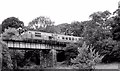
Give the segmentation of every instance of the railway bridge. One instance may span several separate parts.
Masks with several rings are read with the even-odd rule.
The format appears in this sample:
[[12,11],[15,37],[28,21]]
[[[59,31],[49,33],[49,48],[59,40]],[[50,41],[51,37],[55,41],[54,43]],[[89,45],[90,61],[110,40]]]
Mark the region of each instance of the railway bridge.
[[[39,50],[41,52],[46,51],[46,50],[50,52],[51,52],[52,56],[52,66],[56,66],[55,65],[57,61],[60,62],[58,61],[63,61],[64,59],[64,55],[59,53],[64,51],[64,49],[68,43],[71,43],[69,42],[63,42],[59,41],[61,42],[55,40],[51,40],[37,39],[31,39],[33,38],[25,39],[18,39],[20,38],[15,39],[14,37],[12,38],[4,38],[3,36],[2,41],[3,39],[4,43],[5,41],[9,49],[14,50]],[[46,66],[47,68],[47,63]],[[49,65],[51,65],[50,63]]]

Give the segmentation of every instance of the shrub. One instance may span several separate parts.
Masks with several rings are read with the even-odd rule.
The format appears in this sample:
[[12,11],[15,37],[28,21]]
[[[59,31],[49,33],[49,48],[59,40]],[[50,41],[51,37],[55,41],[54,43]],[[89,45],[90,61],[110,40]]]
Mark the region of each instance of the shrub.
[[79,53],[77,57],[73,59],[71,59],[72,64],[73,62],[72,67],[76,68],[85,69],[91,69],[95,68],[95,65],[100,62],[101,62],[101,61],[104,56],[100,56],[98,53],[98,52],[95,51],[91,45],[91,47],[87,45],[86,44],[85,42],[80,49],[80,47],[78,47],[78,51]]
[[70,65],[71,65],[71,58],[76,58],[76,57],[78,54],[78,49],[77,51],[78,45],[74,44],[68,44],[66,48],[65,49],[65,64]]
[[2,41],[0,41],[1,48],[0,46],[1,49],[2,47],[2,70],[7,69],[12,69],[13,67],[13,66],[10,54],[9,49],[6,44],[7,43],[5,43]]

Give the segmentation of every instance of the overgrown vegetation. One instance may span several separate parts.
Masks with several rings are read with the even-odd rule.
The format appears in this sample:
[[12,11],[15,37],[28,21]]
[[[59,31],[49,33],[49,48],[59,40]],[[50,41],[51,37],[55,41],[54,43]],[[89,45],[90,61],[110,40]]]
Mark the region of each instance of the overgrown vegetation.
[[13,69],[13,66],[10,54],[9,50],[5,42],[4,42],[0,40],[0,46],[2,47],[0,47],[2,50],[2,70],[7,69]]
[[[68,35],[74,36],[83,37],[83,40],[80,41],[79,44],[70,44],[66,47],[65,52],[65,58],[66,56],[65,64],[71,66],[81,68],[92,68],[95,64],[100,62],[105,63],[116,62],[120,62],[120,39],[120,9],[118,9],[113,13],[117,15],[114,15],[108,11],[107,10],[102,12],[103,11],[94,12],[94,13],[90,15],[90,20],[80,22],[78,21],[71,22],[70,24],[68,23],[63,23],[55,26],[53,21],[51,21],[51,19],[47,17],[41,16],[34,19],[27,25],[29,26],[24,26],[24,23],[17,18],[15,17],[10,17],[4,20],[0,26],[0,29],[2,29],[2,33],[0,30],[0,32],[4,35],[2,36],[8,39],[20,39],[23,37],[20,37],[21,33],[28,30],[34,30],[46,32],[53,33]],[[39,58],[37,57],[41,55],[39,51],[15,51],[11,51],[11,58],[10,55],[9,50],[7,46],[5,44],[1,44],[1,42],[0,45],[3,45],[0,48],[3,48],[3,69],[6,68],[10,68],[27,67],[24,65],[31,66],[29,65],[34,65],[33,67],[40,67],[35,65],[42,65],[40,62],[35,62],[41,59],[41,60],[45,60],[41,58],[43,58],[51,56],[51,53],[50,55],[44,54],[48,51],[43,51],[44,55]],[[32,54],[29,56],[27,56],[27,54]],[[41,61],[44,62],[50,63],[46,61]],[[42,67],[47,67],[47,65],[46,65]],[[31,55],[33,55],[32,59],[31,56]],[[4,30],[7,29],[9,30]],[[80,45],[83,44],[82,46]],[[12,57],[12,61],[11,59]]]
[[78,52],[79,52],[76,58],[71,59],[72,65],[72,67],[82,69],[94,69],[96,64],[100,63],[102,59],[104,56],[99,55],[98,52],[95,51],[95,49],[92,49],[94,48],[88,45],[87,46],[85,42],[82,46],[83,47],[78,47]]

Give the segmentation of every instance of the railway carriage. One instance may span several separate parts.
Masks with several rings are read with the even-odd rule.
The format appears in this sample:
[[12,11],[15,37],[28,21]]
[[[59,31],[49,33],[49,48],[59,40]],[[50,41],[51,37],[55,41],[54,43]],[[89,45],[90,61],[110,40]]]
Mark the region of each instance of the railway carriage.
[[51,40],[61,42],[65,42],[76,43],[82,39],[82,37],[78,37],[74,36],[64,35],[51,33],[42,32],[36,31],[27,31],[23,33],[22,36],[26,39],[31,39],[44,40]]

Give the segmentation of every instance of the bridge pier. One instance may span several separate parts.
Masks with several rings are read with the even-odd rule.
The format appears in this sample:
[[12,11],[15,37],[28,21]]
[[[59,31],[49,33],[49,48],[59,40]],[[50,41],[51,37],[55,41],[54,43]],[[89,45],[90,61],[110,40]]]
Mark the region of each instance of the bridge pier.
[[40,50],[40,68],[44,67],[41,65],[43,65],[42,62],[43,57],[42,52],[42,50]]
[[50,49],[48,53],[46,54],[43,52],[46,50],[42,51],[44,50],[40,50],[40,66],[41,68],[49,66],[50,67],[55,67],[56,65],[57,59],[56,54],[57,56],[57,51],[54,49]]
[[15,57],[16,53],[16,50],[12,50],[13,54],[14,52],[14,57],[12,61],[13,61],[13,69],[17,69],[17,65],[16,56]]
[[52,60],[53,64],[52,62],[54,68],[56,66],[57,58],[57,51],[55,49],[51,49],[52,55]]

